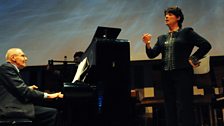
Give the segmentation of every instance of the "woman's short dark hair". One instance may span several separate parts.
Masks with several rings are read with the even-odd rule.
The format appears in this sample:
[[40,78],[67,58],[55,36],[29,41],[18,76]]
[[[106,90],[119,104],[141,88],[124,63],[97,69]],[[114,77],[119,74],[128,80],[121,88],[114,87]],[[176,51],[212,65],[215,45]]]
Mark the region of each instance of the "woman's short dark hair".
[[164,11],[164,15],[168,14],[166,13],[171,13],[175,15],[176,17],[180,17],[180,20],[178,21],[178,25],[181,29],[182,28],[182,24],[184,19],[184,16],[180,8],[176,6],[172,6],[174,7],[169,7],[165,10]]

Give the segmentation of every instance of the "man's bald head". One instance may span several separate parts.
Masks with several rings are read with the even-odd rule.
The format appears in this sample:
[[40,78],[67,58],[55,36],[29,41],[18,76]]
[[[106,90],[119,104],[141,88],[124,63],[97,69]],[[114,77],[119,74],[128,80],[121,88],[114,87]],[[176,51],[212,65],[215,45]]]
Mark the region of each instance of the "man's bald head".
[[27,58],[23,51],[21,50],[23,49],[17,48],[12,48],[8,50],[5,57],[7,62],[9,62],[15,65],[20,69],[24,68],[26,66]]
[[20,54],[18,53],[22,51],[20,48],[12,48],[8,50],[5,56],[5,57],[7,61],[10,60],[11,60],[11,56],[14,55]]

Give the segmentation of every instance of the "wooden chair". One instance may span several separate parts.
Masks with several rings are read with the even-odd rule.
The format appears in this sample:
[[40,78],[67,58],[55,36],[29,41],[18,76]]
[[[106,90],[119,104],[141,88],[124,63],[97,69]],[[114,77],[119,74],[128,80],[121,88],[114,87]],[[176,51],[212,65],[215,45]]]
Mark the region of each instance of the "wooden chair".
[[206,125],[213,126],[214,124],[213,114],[212,107],[212,90],[213,88],[211,79],[210,64],[210,56],[208,55],[199,61],[201,62],[199,67],[195,68],[194,69],[195,78],[194,85],[194,99],[195,113],[196,121],[197,125],[203,126]]

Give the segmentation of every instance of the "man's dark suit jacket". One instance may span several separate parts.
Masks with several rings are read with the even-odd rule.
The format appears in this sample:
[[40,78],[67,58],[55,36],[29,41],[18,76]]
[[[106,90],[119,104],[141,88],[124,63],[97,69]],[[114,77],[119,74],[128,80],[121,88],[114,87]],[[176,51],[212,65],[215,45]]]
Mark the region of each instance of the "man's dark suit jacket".
[[34,118],[34,105],[32,104],[32,100],[39,100],[44,98],[44,93],[37,90],[34,90],[30,89],[21,77],[15,66],[10,63],[5,63],[0,66],[0,118],[2,118],[7,117],[5,118],[12,117],[19,117]]

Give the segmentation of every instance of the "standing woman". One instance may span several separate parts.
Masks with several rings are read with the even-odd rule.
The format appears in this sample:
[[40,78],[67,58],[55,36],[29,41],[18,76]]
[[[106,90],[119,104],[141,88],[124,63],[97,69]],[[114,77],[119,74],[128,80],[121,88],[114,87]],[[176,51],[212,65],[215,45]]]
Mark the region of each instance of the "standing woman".
[[[165,19],[165,23],[169,29],[168,33],[159,36],[155,45],[151,48],[150,41],[152,36],[147,33],[143,34],[142,39],[146,46],[146,53],[149,58],[153,58],[157,57],[161,52],[162,56],[162,88],[164,92],[166,121],[167,126],[194,126],[193,101],[193,68],[199,66],[200,64],[199,60],[207,54],[211,48],[211,46],[209,42],[194,31],[193,28],[187,27],[189,28],[182,28],[182,23],[184,19],[184,16],[180,8],[176,7],[168,7],[164,12]],[[191,55],[194,46],[198,47],[197,51]]]

